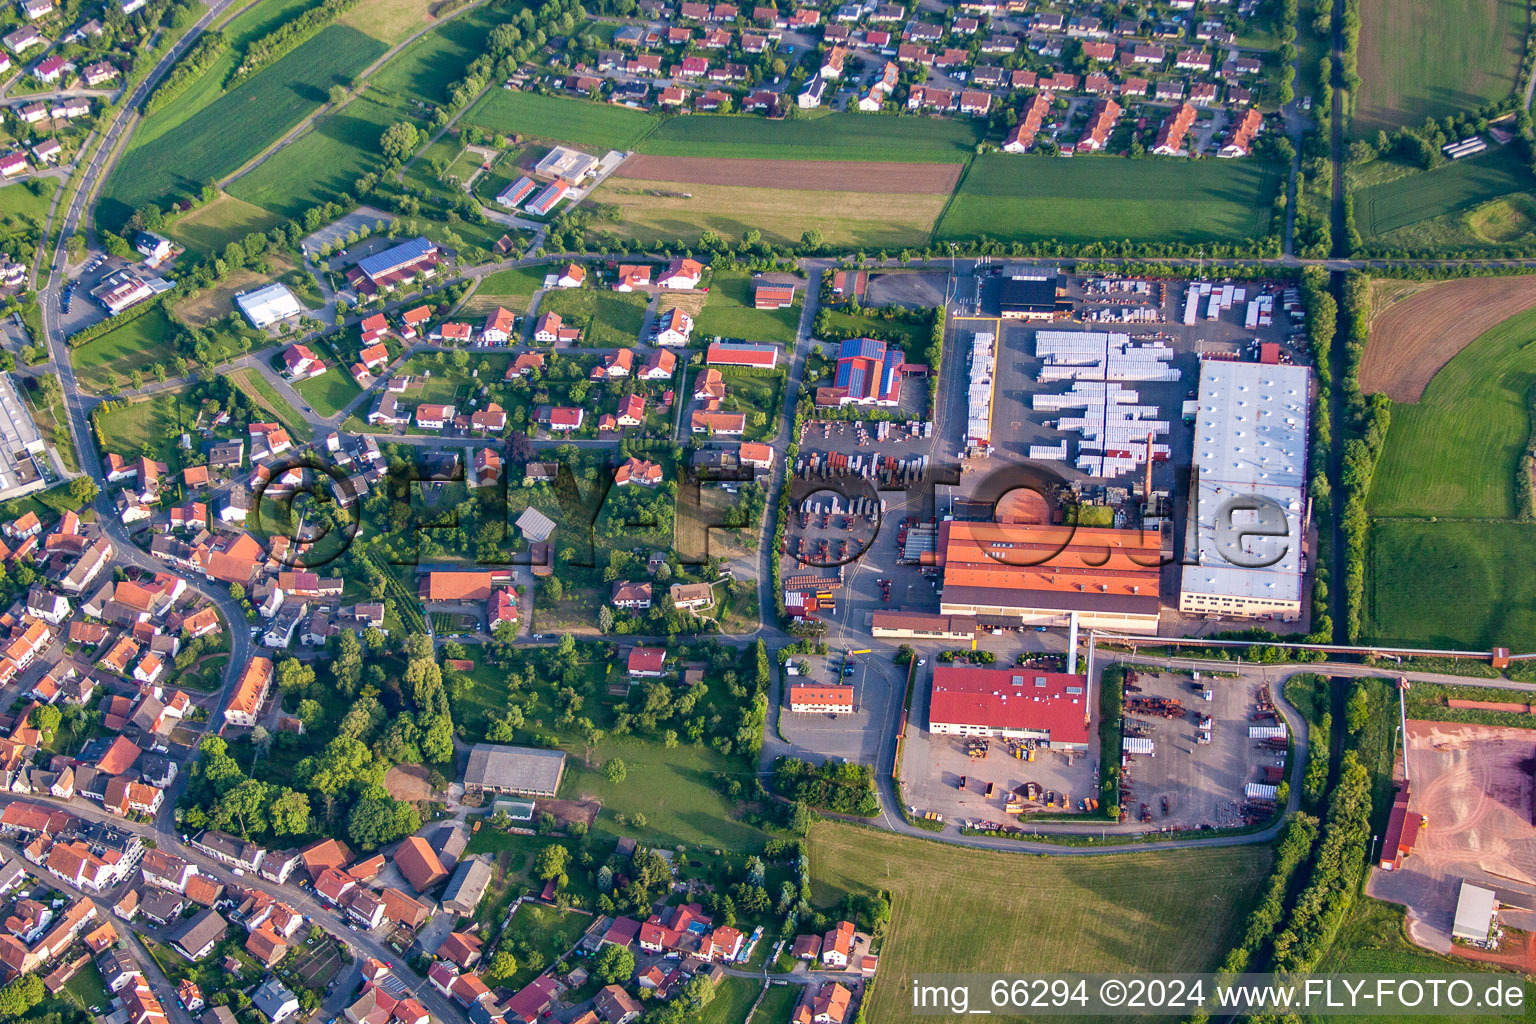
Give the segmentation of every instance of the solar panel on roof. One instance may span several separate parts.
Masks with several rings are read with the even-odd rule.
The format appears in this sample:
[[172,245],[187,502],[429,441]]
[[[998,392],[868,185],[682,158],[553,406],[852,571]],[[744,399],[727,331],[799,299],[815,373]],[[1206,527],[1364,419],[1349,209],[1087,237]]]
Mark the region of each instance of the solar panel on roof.
[[435,248],[434,244],[426,237],[419,237],[365,258],[358,263],[359,270],[371,277],[379,276],[427,255]]

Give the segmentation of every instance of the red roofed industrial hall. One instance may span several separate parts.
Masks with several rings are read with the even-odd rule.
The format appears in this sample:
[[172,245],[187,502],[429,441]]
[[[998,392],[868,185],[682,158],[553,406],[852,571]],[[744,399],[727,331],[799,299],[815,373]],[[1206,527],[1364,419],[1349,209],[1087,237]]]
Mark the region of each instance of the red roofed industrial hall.
[[1089,740],[1089,709],[1086,678],[1081,675],[1047,672],[1026,668],[1003,669],[940,665],[935,667],[929,706],[930,731],[937,735],[985,736],[1042,741],[1052,749],[1087,750]]

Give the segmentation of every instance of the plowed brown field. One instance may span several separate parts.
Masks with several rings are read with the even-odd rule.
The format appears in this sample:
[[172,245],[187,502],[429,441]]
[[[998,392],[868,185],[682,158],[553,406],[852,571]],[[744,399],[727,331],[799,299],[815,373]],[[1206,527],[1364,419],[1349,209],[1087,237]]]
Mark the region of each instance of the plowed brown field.
[[1438,284],[1394,303],[1374,319],[1360,370],[1360,386],[1367,393],[1384,393],[1394,401],[1417,402],[1434,374],[1477,337],[1501,322],[1536,305],[1536,276],[1464,279]]
[[627,158],[615,173],[615,177],[667,182],[724,185],[812,191],[939,194],[952,192],[958,181],[961,164],[792,161],[634,155]]

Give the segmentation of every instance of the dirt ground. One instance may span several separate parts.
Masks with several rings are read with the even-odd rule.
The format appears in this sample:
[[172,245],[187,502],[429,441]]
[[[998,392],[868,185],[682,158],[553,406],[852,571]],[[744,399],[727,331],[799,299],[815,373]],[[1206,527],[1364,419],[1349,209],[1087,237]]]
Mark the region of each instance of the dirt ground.
[[236,309],[232,301],[236,293],[247,290],[286,274],[295,267],[291,260],[280,257],[269,257],[272,271],[264,275],[248,268],[234,271],[216,287],[202,292],[178,304],[175,308],[176,313],[191,326],[202,327],[219,318],[226,316]]
[[1532,826],[1532,769],[1536,762],[1536,730],[1453,723],[1408,721],[1407,758],[1412,785],[1409,808],[1428,819],[1410,854],[1395,872],[1373,871],[1368,890],[1372,896],[1408,906],[1407,929],[1410,940],[1440,953],[1451,951],[1450,932],[1461,880],[1493,889],[1507,909],[1501,912],[1501,920],[1516,927],[1531,927],[1531,908],[1536,906],[1536,830]]
[[871,173],[868,163],[739,159],[634,155],[626,159],[614,176],[644,180],[802,190],[888,193],[950,193],[958,182],[961,164],[880,163],[878,173]]
[[601,806],[599,801],[589,799],[578,801],[540,799],[537,803],[538,812],[550,812],[564,825],[579,821],[590,827],[595,821]]
[[389,770],[385,778],[385,787],[394,799],[402,801],[424,801],[433,799],[433,792],[428,780],[430,771],[422,765],[396,765]]
[[1360,385],[1366,393],[1382,392],[1395,401],[1416,402],[1436,372],[1473,340],[1495,325],[1536,304],[1536,277],[1462,279],[1432,286],[1393,303],[1374,319],[1360,371]]

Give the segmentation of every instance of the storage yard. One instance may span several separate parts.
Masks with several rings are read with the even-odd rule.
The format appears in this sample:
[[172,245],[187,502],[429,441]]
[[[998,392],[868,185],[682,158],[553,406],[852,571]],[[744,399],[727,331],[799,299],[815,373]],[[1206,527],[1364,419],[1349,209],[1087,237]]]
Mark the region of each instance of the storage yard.
[[1189,672],[1132,672],[1127,674],[1123,748],[1151,749],[1146,754],[1126,752],[1121,801],[1130,819],[1157,828],[1235,827],[1267,819],[1273,811],[1275,788],[1286,779],[1286,726],[1267,697],[1268,685],[1245,678],[1193,678]]
[[[903,789],[918,814],[937,813],[947,822],[981,828],[1032,828],[1030,822],[1098,813],[1100,759],[1096,696],[1084,692],[1085,705],[1072,704],[1074,686],[1086,690],[1082,677],[1057,675],[1054,663],[978,670],[940,665],[919,673],[902,766]],[[1121,797],[1127,826],[1142,830],[1232,828],[1267,820],[1273,813],[1277,787],[1288,779],[1286,726],[1269,698],[1269,685],[1251,678],[1194,678],[1187,672],[1130,673],[1127,677],[1122,757],[1124,782]],[[953,690],[953,676],[980,675],[984,684],[957,704]]]

